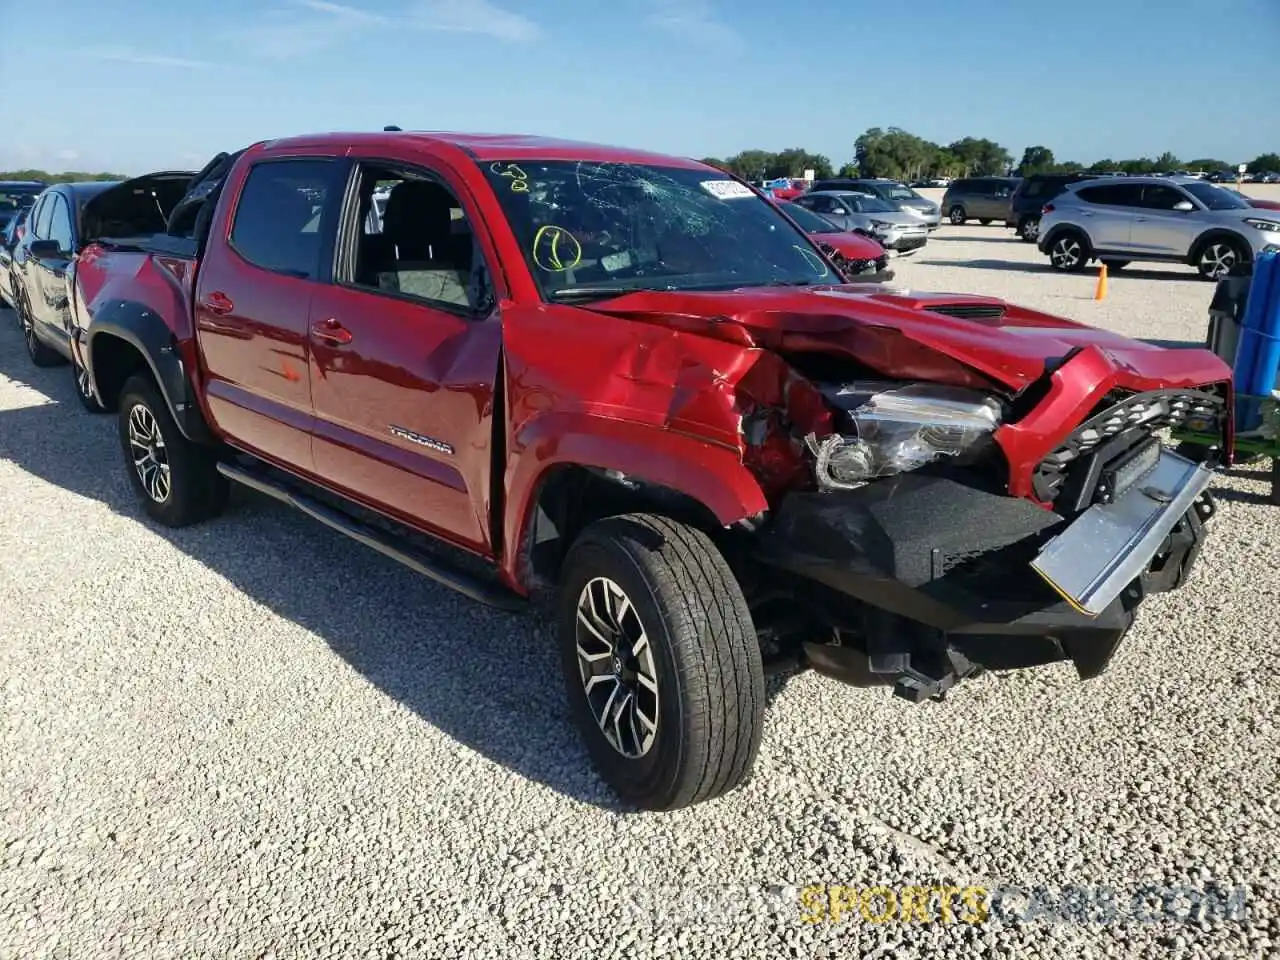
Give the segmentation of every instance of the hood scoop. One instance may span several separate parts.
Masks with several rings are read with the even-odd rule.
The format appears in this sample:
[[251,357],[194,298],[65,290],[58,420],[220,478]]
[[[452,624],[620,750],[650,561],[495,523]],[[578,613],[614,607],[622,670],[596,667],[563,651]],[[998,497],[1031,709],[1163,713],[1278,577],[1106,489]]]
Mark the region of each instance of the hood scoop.
[[963,303],[945,303],[924,307],[929,311],[964,320],[1000,320],[1005,316],[1006,308],[1003,304]]

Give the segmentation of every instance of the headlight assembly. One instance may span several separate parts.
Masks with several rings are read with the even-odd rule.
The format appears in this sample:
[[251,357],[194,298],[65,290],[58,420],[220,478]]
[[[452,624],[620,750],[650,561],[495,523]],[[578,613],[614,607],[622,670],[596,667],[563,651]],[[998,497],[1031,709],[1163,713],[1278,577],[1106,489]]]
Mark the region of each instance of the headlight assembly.
[[876,478],[902,473],[943,458],[960,458],[983,445],[1001,422],[1002,409],[998,401],[978,391],[932,384],[877,384],[855,383],[824,392],[833,403],[845,410],[852,434],[835,433],[820,440],[812,434],[806,440],[815,458],[815,477],[821,487],[830,489],[849,489]]
[[1244,222],[1248,225],[1263,232],[1280,233],[1280,223],[1275,220],[1271,220],[1259,218],[1248,218]]

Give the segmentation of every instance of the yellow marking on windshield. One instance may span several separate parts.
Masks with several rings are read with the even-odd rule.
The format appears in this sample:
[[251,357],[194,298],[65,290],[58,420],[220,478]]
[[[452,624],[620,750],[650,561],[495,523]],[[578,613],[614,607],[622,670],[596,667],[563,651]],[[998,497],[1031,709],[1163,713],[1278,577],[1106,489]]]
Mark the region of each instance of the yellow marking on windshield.
[[583,255],[581,244],[574,235],[562,227],[552,224],[547,224],[539,228],[534,237],[532,245],[532,254],[535,264],[540,268],[549,272],[562,272],[573,268],[581,262]]

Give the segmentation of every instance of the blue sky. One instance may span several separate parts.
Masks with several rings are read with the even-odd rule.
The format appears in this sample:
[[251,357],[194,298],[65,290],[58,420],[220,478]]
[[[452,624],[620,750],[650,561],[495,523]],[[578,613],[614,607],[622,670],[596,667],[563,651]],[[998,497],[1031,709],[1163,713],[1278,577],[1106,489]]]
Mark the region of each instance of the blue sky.
[[1280,53],[1280,0],[1074,0],[1068,5],[1005,0],[914,0],[909,6],[864,0],[811,0],[789,4],[756,0],[129,0],[62,0],[53,6],[0,0],[0,168],[115,169],[129,174],[168,166],[201,166],[211,154],[272,136],[336,129],[404,128],[543,133],[699,156],[799,146],[827,154],[838,164],[850,158],[854,138],[867,127],[896,125],[942,143],[967,135],[993,137],[1017,156],[1029,144],[1044,143],[1061,159],[1096,160],[1173,151],[1185,159],[1208,155],[1235,162],[1280,149],[1273,62]]

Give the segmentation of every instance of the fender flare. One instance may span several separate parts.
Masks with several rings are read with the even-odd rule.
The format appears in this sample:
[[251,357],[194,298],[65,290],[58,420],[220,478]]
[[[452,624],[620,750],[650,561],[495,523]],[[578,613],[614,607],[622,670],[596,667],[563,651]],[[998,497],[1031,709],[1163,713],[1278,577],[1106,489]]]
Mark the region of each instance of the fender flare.
[[112,300],[98,306],[86,332],[85,364],[97,389],[103,375],[96,367],[99,338],[106,337],[118,339],[130,345],[144,360],[183,436],[195,443],[211,444],[215,439],[204,418],[188,377],[176,337],[166,323],[155,311],[143,304],[125,300]]
[[517,431],[506,476],[507,504],[503,541],[511,546],[506,557],[513,575],[525,540],[536,521],[536,510],[545,481],[561,467],[570,466],[615,470],[630,477],[680,493],[702,505],[723,527],[767,511],[770,507],[758,480],[742,462],[740,453],[725,446],[651,425],[570,412],[544,414]]

